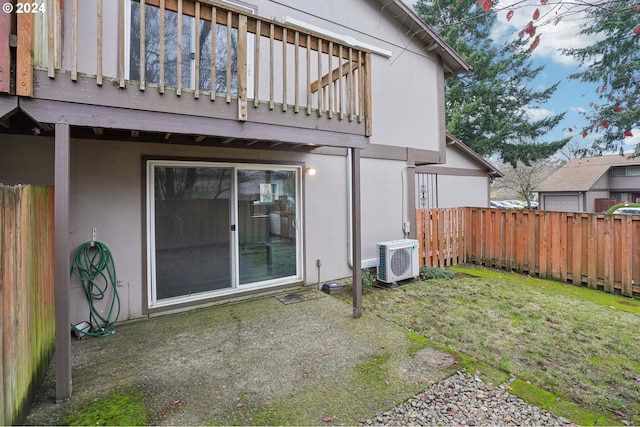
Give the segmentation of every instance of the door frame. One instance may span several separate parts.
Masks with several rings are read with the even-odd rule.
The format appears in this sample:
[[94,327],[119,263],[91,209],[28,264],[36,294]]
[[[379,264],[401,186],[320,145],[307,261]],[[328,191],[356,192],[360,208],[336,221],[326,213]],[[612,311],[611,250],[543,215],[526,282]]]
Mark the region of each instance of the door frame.
[[[284,285],[304,281],[304,244],[303,240],[304,232],[302,188],[303,182],[303,165],[299,163],[253,163],[237,161],[226,162],[219,160],[173,158],[148,156],[142,158],[144,174],[143,178],[144,194],[142,207],[146,234],[143,241],[144,245],[143,251],[146,261],[144,269],[146,277],[144,286],[146,306],[142,312],[158,309],[169,308],[181,305],[199,303],[213,298]],[[176,167],[203,167],[224,168],[232,170],[230,204],[230,210],[231,226],[235,225],[236,229],[232,231],[230,226],[230,266],[232,283],[230,287],[203,293],[157,300],[155,286],[155,211],[154,207],[155,187],[154,170],[155,166]],[[296,201],[295,205],[296,223],[296,275],[239,285],[239,232],[237,228],[238,220],[238,170],[287,170],[295,172],[295,189]]]

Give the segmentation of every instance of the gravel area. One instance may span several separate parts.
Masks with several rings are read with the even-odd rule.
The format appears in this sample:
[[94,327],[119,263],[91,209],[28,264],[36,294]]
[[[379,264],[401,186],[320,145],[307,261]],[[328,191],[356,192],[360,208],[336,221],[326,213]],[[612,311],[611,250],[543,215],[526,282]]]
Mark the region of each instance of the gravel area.
[[473,426],[502,425],[525,426],[562,426],[571,424],[569,420],[556,416],[545,410],[525,402],[521,399],[508,393],[509,382],[497,387],[465,372],[458,373],[435,384],[431,388],[388,411],[379,413],[373,418],[361,421],[365,425],[391,425],[396,426],[421,425],[468,425]]

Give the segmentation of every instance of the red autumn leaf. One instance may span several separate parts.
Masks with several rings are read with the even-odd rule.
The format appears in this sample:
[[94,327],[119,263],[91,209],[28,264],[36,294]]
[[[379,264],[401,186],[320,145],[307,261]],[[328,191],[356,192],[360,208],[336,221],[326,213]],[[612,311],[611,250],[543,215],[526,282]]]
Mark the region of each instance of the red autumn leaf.
[[574,131],[573,130],[572,128],[568,128],[568,130],[570,133]]
[[588,133],[587,131],[583,131],[582,133],[582,137],[585,138],[587,135],[588,137]]
[[322,420],[324,422],[333,422],[334,420],[334,418],[329,416],[327,417],[323,417]]
[[327,352],[322,352],[322,356],[324,357],[328,356],[329,353]]
[[631,131],[627,130],[625,131],[624,132],[624,136],[628,137],[632,137],[633,135],[633,133]]
[[177,406],[181,404],[182,403],[181,400],[176,400],[172,402],[171,401],[170,406]]
[[237,405],[236,403],[236,408],[240,408],[244,407],[244,404],[240,403],[238,403]]
[[541,0],[541,4],[544,5],[546,5],[548,2],[548,0]]
[[532,21],[530,21],[527,25],[522,31],[532,37],[534,36],[536,31],[536,27],[534,26]]
[[640,9],[637,5],[633,5],[632,4],[631,9],[636,12],[640,10]]
[[540,13],[539,9],[536,9],[533,14],[533,17],[532,18],[534,21],[539,19],[540,15]]
[[633,32],[634,30],[634,34],[640,34],[640,24],[639,24],[634,28]]
[[609,125],[609,123],[605,121],[604,122],[603,120],[602,125],[605,129],[608,129]]
[[625,417],[627,415],[621,411],[617,410],[615,410],[614,413],[619,416],[621,417]]
[[533,51],[539,44],[540,39],[540,35],[537,35],[533,42],[531,44],[529,48],[530,51]]
[[486,12],[491,8],[492,4],[492,0],[484,0],[484,11]]
[[511,21],[510,20],[513,16],[514,15],[514,11],[513,10],[509,10],[507,13],[506,17],[507,21]]
[[621,107],[617,106],[615,108],[614,106],[614,111],[617,113],[622,111]]
[[637,382],[640,382],[640,377],[636,377],[633,379]]

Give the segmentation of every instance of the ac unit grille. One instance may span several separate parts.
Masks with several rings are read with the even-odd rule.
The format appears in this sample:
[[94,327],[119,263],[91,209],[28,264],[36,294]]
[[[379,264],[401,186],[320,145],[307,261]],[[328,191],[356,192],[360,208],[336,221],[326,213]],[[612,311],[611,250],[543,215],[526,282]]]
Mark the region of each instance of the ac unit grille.
[[391,265],[390,265],[392,273],[396,276],[402,276],[410,269],[411,265],[411,255],[409,250],[405,249],[400,249],[393,251],[391,258]]

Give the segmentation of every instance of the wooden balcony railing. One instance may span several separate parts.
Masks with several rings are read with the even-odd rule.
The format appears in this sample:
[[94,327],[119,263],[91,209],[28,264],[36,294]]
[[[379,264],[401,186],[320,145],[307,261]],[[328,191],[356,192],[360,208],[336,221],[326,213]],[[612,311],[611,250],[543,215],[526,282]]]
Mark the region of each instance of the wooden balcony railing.
[[174,92],[177,97],[208,98],[212,101],[229,103],[237,101],[238,109],[237,119],[241,121],[251,120],[251,106],[337,119],[364,124],[364,135],[371,135],[371,64],[370,52],[303,28],[259,17],[244,10],[231,8],[209,0],[46,0],[46,14],[18,14],[18,41],[16,65],[16,94],[33,97],[33,68],[47,69],[50,79],[62,78],[66,73],[72,81],[95,76],[95,85],[113,84],[123,89],[133,83],[142,91]]

